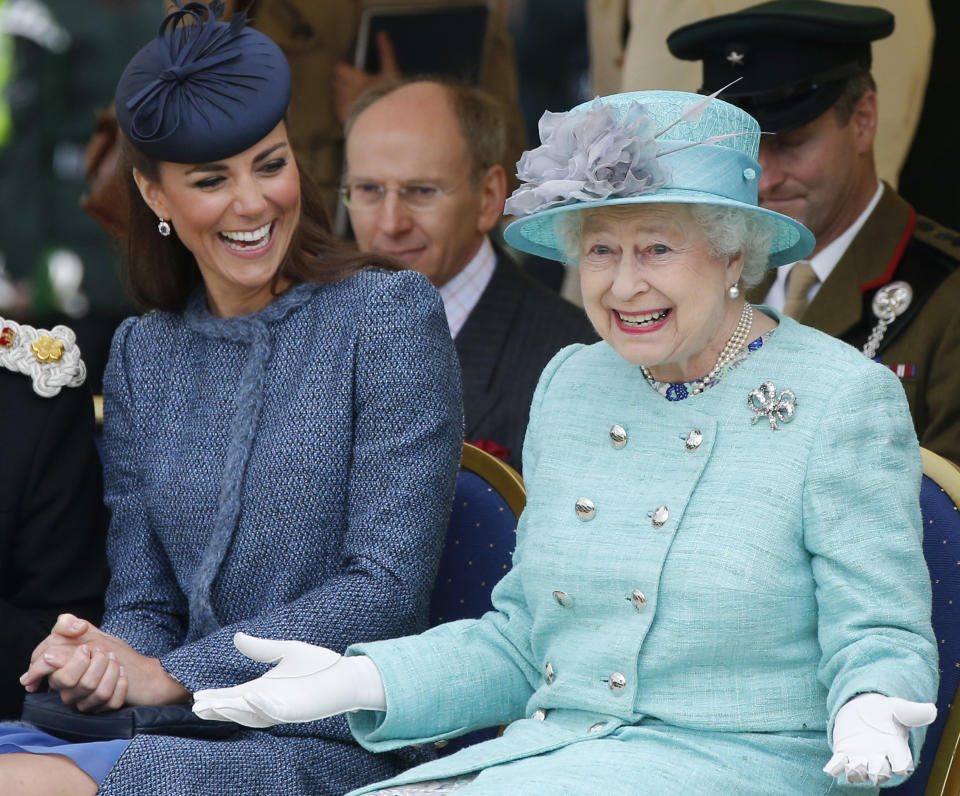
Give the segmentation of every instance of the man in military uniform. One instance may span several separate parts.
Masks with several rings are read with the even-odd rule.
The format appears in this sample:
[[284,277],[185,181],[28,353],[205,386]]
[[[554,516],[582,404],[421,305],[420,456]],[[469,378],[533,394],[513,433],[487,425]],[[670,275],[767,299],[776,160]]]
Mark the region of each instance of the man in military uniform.
[[[750,297],[846,341],[894,371],[902,380],[921,445],[960,463],[960,313],[956,308],[960,293],[960,235],[921,216],[888,185],[877,180],[873,149],[878,120],[877,89],[870,73],[871,41],[890,35],[894,26],[894,16],[883,9],[812,0],[775,0],[678,28],[668,38],[668,48],[679,58],[704,61],[702,93],[711,93],[737,80],[720,96],[754,115],[765,134],[760,143],[760,205],[796,217],[812,230],[818,241],[811,258],[776,270]],[[865,395],[863,411],[869,411],[870,396]]]
[[4,630],[0,651],[0,719],[19,718],[25,692],[18,679],[29,665],[31,652],[50,632],[59,614],[69,612],[95,619],[100,616],[108,577],[105,549],[107,513],[103,503],[101,469],[94,442],[94,407],[73,330],[61,325],[46,331],[0,317],[0,437],[3,454],[3,480],[0,492],[0,625]]

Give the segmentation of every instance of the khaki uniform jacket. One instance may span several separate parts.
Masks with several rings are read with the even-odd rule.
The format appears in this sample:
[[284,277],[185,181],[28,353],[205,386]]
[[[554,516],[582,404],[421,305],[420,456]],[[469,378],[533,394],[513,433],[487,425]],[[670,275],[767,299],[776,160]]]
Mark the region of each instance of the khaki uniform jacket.
[[[887,185],[879,203],[799,320],[803,323],[840,338],[861,349],[878,320],[870,309],[876,290],[894,281],[906,281],[915,293],[910,306],[887,330],[878,353],[879,361],[891,368],[899,377],[907,396],[920,444],[954,462],[960,462],[960,267],[960,235],[919,214]],[[748,294],[751,300],[762,301],[774,276],[772,271],[767,280]]]

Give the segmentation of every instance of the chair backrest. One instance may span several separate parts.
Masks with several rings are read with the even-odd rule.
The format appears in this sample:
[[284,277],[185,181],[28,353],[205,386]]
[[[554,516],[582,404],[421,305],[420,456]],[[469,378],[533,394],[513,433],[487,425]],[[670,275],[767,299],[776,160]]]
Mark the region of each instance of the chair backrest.
[[102,462],[103,458],[103,399],[102,394],[94,394],[93,398],[95,421],[95,432],[94,439],[97,451]]
[[453,506],[435,586],[431,599],[431,625],[463,618],[477,618],[491,608],[490,594],[494,586],[509,569],[515,544],[517,521],[525,502],[525,493],[521,477],[511,466],[474,446],[464,443],[461,465],[457,481]]
[[937,702],[938,718],[929,728],[916,772],[904,784],[887,792],[903,796],[957,796],[960,792],[960,707],[952,708],[960,696],[960,563],[960,470],[947,460],[925,449],[921,449],[924,471],[920,500],[924,531],[924,551],[931,578],[933,598],[932,622],[939,649],[941,677]]
[[[478,618],[491,609],[491,593],[494,586],[509,571],[516,540],[517,521],[525,503],[525,491],[521,477],[511,466],[476,447],[464,442],[462,458],[448,530],[431,601],[431,625],[461,619]],[[496,736],[497,727],[473,731],[461,737],[435,743],[441,755],[445,755]]]

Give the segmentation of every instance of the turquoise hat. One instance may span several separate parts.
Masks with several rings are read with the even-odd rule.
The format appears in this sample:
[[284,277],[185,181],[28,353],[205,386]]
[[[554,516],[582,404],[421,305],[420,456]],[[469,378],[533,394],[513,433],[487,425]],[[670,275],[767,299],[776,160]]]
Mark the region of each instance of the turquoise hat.
[[769,268],[791,263],[809,254],[815,246],[814,236],[804,225],[785,215],[757,206],[761,169],[757,161],[760,133],[758,123],[744,111],[717,98],[676,91],[640,91],[607,96],[582,104],[565,113],[545,113],[540,121],[541,146],[522,155],[517,175],[523,183],[506,202],[505,214],[520,216],[504,230],[504,240],[516,249],[561,262],[566,259],[553,222],[558,215],[597,207],[660,203],[701,204],[734,207],[771,219],[777,229],[769,257]]

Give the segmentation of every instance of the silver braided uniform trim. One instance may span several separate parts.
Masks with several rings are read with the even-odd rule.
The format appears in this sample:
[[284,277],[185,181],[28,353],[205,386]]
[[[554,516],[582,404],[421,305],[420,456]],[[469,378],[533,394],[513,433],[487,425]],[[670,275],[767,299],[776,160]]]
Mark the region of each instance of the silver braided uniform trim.
[[[6,320],[0,315],[0,335],[9,330],[15,335],[12,344],[4,344],[4,340],[0,339],[0,366],[31,377],[34,391],[42,397],[49,398],[55,397],[63,387],[78,387],[84,383],[86,376],[86,367],[81,357],[74,332],[68,326],[58,325],[48,331]],[[63,345],[63,352],[56,361],[41,362],[32,347],[33,343],[43,336],[52,337]]]
[[907,309],[913,300],[913,291],[910,285],[903,281],[894,281],[883,287],[875,294],[872,304],[872,312],[878,320],[863,348],[864,355],[871,359],[875,358],[877,352],[889,325]]

